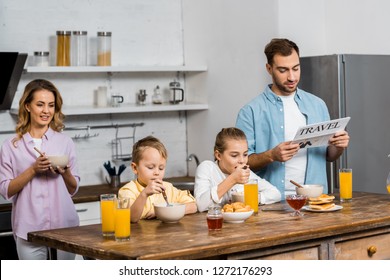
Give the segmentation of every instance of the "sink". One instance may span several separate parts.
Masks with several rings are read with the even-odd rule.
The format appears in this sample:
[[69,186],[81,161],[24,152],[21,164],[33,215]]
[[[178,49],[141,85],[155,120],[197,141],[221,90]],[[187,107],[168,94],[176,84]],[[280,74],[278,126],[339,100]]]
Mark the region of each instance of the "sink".
[[185,176],[181,177],[178,177],[164,178],[164,182],[165,181],[172,183],[176,188],[183,190],[189,190],[193,195],[194,189],[194,184],[195,178],[190,176]]

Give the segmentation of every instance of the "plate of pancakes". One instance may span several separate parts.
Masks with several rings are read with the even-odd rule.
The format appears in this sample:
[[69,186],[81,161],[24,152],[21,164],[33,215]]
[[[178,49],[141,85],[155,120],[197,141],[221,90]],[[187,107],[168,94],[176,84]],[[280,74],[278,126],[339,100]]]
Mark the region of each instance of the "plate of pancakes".
[[320,196],[308,199],[308,205],[304,206],[305,207],[301,208],[307,211],[318,212],[328,212],[335,211],[339,210],[343,208],[341,205],[336,205],[334,202],[335,197],[331,195],[325,194],[321,194]]

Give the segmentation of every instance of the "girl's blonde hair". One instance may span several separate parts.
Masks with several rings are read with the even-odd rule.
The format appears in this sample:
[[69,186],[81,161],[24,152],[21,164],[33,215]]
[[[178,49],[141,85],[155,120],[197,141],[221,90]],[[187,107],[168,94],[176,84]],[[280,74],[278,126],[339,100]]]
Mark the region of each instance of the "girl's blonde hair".
[[29,131],[31,127],[31,120],[30,115],[26,108],[26,105],[31,103],[34,97],[34,93],[39,90],[46,90],[52,92],[54,96],[55,100],[55,109],[53,117],[49,125],[49,127],[56,131],[60,132],[64,127],[63,121],[65,117],[61,110],[63,102],[61,95],[58,89],[50,82],[46,80],[42,79],[37,79],[28,83],[25,88],[23,95],[19,101],[19,105],[18,122],[15,130],[17,135],[13,140],[14,146],[17,141],[21,139],[23,135]]
[[152,136],[148,136],[138,141],[133,145],[132,158],[132,162],[138,164],[139,162],[142,158],[143,152],[148,148],[155,148],[160,154],[164,159],[167,159],[168,155],[166,148],[160,140]]

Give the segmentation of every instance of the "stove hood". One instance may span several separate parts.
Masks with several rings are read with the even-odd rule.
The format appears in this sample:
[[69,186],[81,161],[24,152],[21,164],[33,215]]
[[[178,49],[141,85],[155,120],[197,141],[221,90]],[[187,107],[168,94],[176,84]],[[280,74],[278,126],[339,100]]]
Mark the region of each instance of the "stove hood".
[[21,77],[24,67],[28,55],[23,53],[13,52],[0,52],[0,68],[2,75],[0,82],[0,111],[10,109]]

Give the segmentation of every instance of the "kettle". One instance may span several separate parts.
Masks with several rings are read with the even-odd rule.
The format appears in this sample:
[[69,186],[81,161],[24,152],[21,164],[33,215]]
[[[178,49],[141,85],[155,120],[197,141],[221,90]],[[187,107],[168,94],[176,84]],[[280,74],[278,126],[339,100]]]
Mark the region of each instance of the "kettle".
[[170,96],[169,102],[172,104],[178,104],[178,103],[183,101],[184,99],[184,91],[181,87],[180,89],[180,83],[176,81],[174,81],[169,84]]

